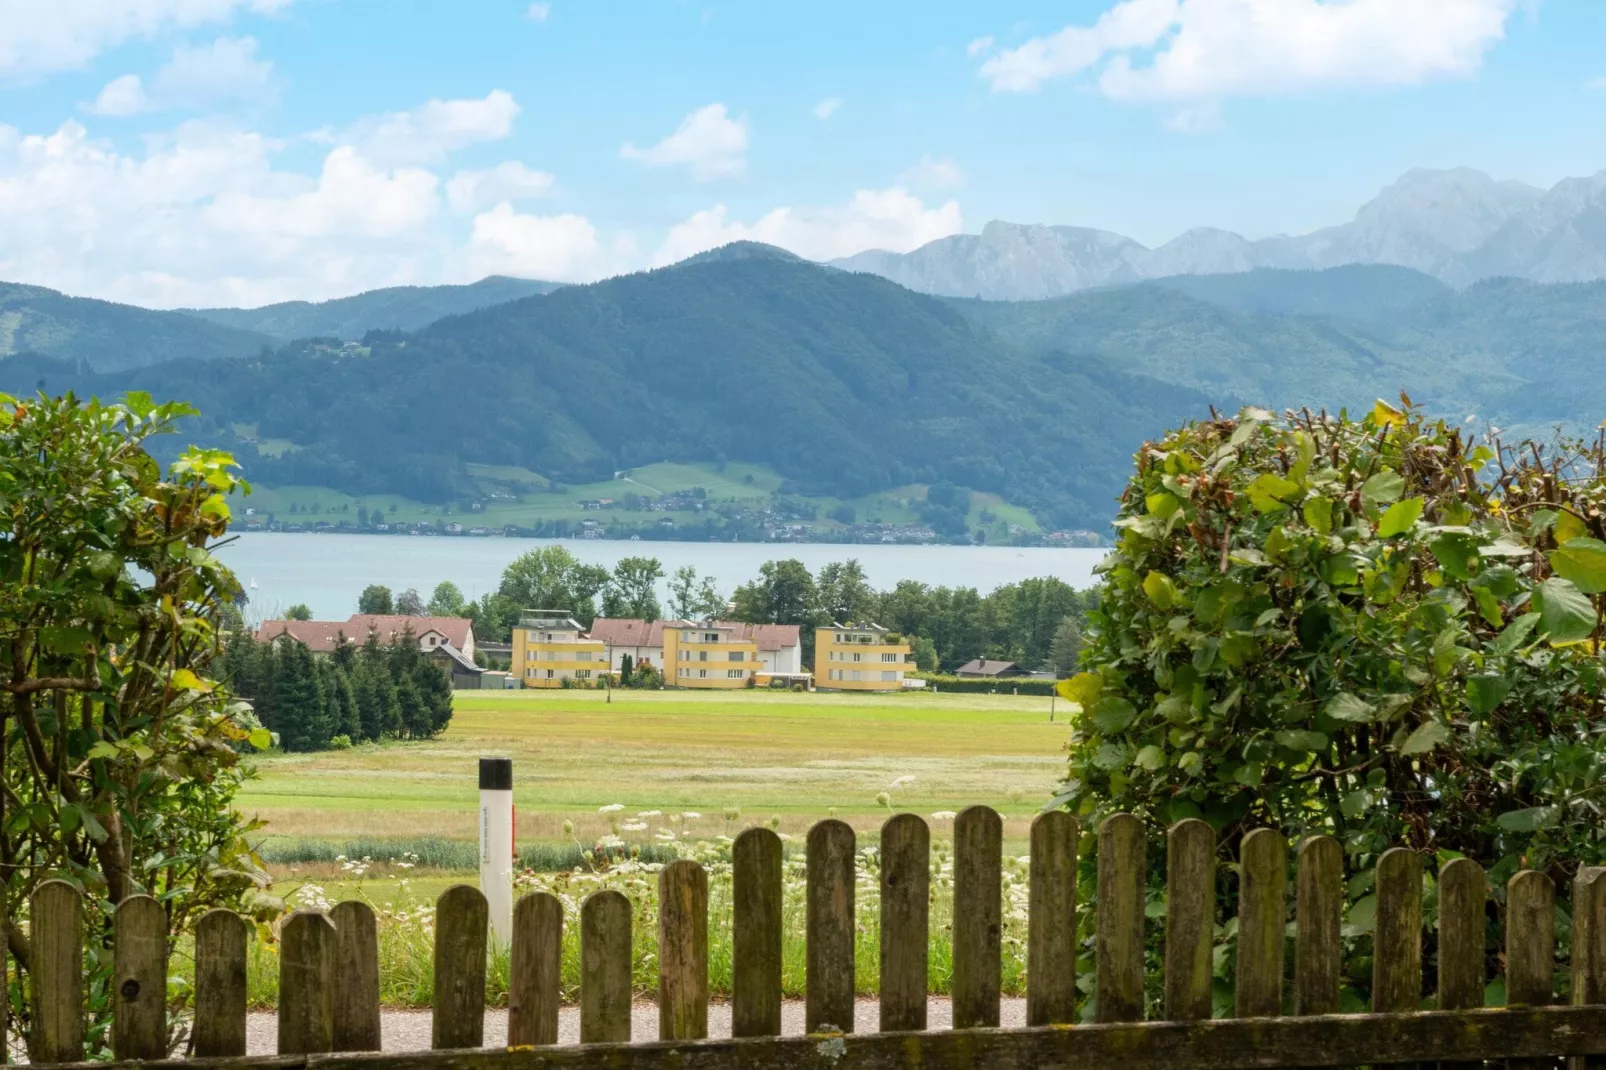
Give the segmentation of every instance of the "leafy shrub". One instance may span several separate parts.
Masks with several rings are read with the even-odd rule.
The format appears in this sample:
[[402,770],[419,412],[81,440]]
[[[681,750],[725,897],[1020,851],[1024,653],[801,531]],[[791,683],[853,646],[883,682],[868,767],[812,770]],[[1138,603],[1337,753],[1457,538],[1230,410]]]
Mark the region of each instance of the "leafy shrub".
[[1035,679],[1023,677],[983,678],[962,677],[947,674],[918,672],[906,674],[911,678],[926,680],[929,687],[935,687],[938,692],[1011,694],[1048,696],[1054,693],[1055,681],[1050,679]]
[[1379,402],[1365,418],[1256,411],[1187,426],[1141,449],[1115,525],[1120,531],[1090,623],[1085,671],[1062,685],[1081,705],[1061,802],[1088,819],[1125,809],[1162,823],[1199,815],[1215,826],[1229,855],[1245,829],[1266,824],[1291,836],[1326,832],[1340,838],[1352,873],[1363,873],[1391,845],[1469,856],[1488,867],[1494,890],[1522,866],[1543,869],[1606,859],[1598,831],[1606,746],[1602,728],[1601,594],[1606,591],[1606,485],[1601,444],[1469,443],[1455,427],[1427,420],[1405,400],[1404,410]]
[[349,735],[340,734],[331,737],[329,744],[329,749],[334,750],[339,750],[350,749],[353,744]]

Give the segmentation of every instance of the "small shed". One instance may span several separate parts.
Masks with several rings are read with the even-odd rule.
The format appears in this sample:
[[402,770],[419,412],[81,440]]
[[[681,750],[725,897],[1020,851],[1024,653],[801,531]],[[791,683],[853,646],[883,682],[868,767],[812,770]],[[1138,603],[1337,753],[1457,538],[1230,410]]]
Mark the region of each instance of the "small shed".
[[1030,671],[1011,661],[982,659],[977,658],[957,668],[955,675],[964,678],[996,679],[1001,678],[1031,676]]

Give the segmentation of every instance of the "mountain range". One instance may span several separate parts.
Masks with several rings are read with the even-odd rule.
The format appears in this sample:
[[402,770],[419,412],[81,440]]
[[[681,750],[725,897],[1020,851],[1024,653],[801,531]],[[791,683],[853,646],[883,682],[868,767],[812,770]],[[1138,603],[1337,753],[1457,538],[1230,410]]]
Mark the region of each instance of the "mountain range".
[[836,267],[879,275],[924,293],[995,300],[1033,300],[1162,277],[1244,272],[1259,268],[1317,270],[1349,264],[1386,264],[1412,268],[1458,287],[1492,277],[1515,277],[1541,282],[1579,282],[1606,277],[1606,171],[1591,177],[1566,179],[1547,190],[1512,181],[1499,181],[1469,167],[1449,170],[1411,170],[1361,207],[1352,221],[1305,234],[1251,240],[1223,229],[1195,228],[1154,249],[1113,232],[1081,227],[989,222],[980,234],[962,234],[939,239],[903,254],[871,250],[831,262]]
[[[1410,267],[1353,264],[1319,270],[1271,269],[1158,278],[1039,300],[998,301],[924,295],[870,274],[836,270],[766,246],[740,242],[663,269],[562,288],[497,279],[467,287],[409,289],[219,317],[75,299],[36,287],[0,286],[0,390],[118,394],[135,388],[199,405],[189,440],[232,449],[258,484],[324,486],[356,495],[394,494],[438,504],[471,496],[468,464],[522,466],[560,483],[584,484],[654,461],[759,462],[779,472],[787,493],[855,497],[944,480],[1026,506],[1048,527],[1102,527],[1141,443],[1184,421],[1242,405],[1360,407],[1402,391],[1454,421],[1544,435],[1552,426],[1595,427],[1606,413],[1601,339],[1606,337],[1606,281],[1551,283],[1501,277],[1458,287]],[[419,327],[403,328],[445,308],[454,312]],[[299,325],[314,337],[278,341]]]

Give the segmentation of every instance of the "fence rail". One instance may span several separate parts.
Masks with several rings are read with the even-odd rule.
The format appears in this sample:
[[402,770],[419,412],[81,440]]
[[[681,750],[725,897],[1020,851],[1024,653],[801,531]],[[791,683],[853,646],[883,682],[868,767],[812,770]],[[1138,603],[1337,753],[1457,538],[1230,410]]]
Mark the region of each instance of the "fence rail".
[[[485,898],[467,884],[443,892],[435,916],[433,1053],[379,1055],[378,946],[374,914],[362,903],[344,902],[328,914],[298,910],[281,925],[278,1056],[246,1060],[246,923],[234,913],[212,910],[197,926],[194,1057],[263,1067],[537,1067],[741,1070],[830,1067],[839,1070],[1171,1067],[1179,1069],[1508,1062],[1512,1068],[1606,1068],[1606,869],[1581,869],[1573,885],[1571,1007],[1554,1006],[1555,885],[1544,872],[1521,871],[1506,886],[1504,957],[1508,1008],[1484,1011],[1487,891],[1482,869],[1462,858],[1438,871],[1437,1011],[1423,1012],[1422,856],[1401,848],[1384,853],[1377,866],[1371,1014],[1339,1014],[1343,853],[1331,837],[1306,838],[1294,853],[1276,830],[1251,831],[1239,845],[1234,1017],[1211,1020],[1218,862],[1214,832],[1203,821],[1185,820],[1167,830],[1162,1022],[1144,1022],[1147,830],[1131,815],[1114,815],[1098,828],[1093,991],[1096,1025],[1067,1028],[1076,1018],[1077,823],[1068,813],[1044,813],[1031,827],[1026,1028],[1000,1030],[1002,823],[994,810],[973,806],[954,822],[953,1030],[926,1032],[931,833],[917,815],[894,815],[881,831],[880,1033],[854,1037],[854,832],[840,820],[817,823],[807,837],[805,1036],[781,1038],[782,846],[773,831],[750,828],[733,846],[732,1040],[708,1040],[708,877],[694,861],[673,862],[659,871],[659,1043],[630,1045],[632,910],[620,892],[596,891],[581,907],[580,1047],[557,1048],[562,910],[554,896],[536,892],[517,903],[511,947],[507,1051],[482,1051],[488,931]],[[31,904],[32,974],[31,1059],[37,1063],[68,1063],[84,1058],[83,905],[74,887],[54,880],[38,887]],[[112,1045],[118,1061],[161,1059],[167,1054],[164,915],[153,899],[134,895],[115,910]],[[1285,963],[1290,905],[1294,924],[1293,964]]]

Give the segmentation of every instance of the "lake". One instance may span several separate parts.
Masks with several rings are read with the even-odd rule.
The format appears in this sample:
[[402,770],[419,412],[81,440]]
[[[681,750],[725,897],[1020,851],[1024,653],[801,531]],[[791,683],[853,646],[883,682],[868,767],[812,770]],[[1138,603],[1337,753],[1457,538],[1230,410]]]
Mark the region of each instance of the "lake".
[[1027,578],[1053,576],[1079,589],[1093,583],[1092,568],[1109,552],[1102,549],[763,543],[723,543],[315,534],[245,532],[218,553],[247,586],[252,605],[247,615],[258,620],[277,616],[285,607],[305,602],[317,619],[344,619],[356,610],[359,592],[373,582],[398,592],[415,587],[426,599],[439,581],[452,580],[471,599],[497,588],[504,567],[523,552],[543,546],[563,545],[582,561],[611,568],[621,557],[656,556],[668,573],[689,564],[701,575],[713,575],[724,594],[757,575],[761,564],[772,559],[796,558],[816,572],[826,563],[858,558],[872,586],[886,590],[905,578],[936,586],[972,586],[983,592]]

